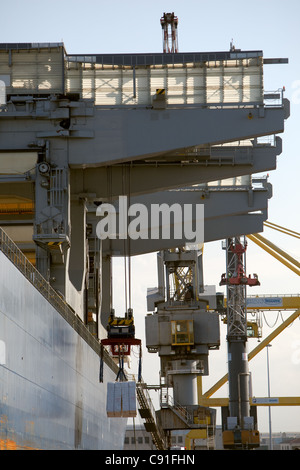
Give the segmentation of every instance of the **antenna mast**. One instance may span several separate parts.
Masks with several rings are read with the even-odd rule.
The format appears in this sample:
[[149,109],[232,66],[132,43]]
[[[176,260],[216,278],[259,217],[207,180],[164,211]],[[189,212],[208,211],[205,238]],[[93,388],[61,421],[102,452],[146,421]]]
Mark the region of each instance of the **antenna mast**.
[[163,34],[163,53],[178,53],[178,32],[177,28],[178,24],[178,18],[172,13],[164,13],[160,20],[162,28]]

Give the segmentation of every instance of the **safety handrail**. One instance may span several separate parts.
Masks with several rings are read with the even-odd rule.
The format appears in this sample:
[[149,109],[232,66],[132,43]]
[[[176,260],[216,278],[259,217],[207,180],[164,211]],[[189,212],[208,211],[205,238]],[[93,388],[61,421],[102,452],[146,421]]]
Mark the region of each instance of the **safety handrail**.
[[[69,305],[52,287],[12,240],[0,226],[0,250],[16,267],[25,277],[43,296],[61,315],[73,328],[93,349],[100,357],[100,343],[91,333],[73,309]],[[113,360],[105,350],[104,353],[104,360],[115,372],[119,369]]]

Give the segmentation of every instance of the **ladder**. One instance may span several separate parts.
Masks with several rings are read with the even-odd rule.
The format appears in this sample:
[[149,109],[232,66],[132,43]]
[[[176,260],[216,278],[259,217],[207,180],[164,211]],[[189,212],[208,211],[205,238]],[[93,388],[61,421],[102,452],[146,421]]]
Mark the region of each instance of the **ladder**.
[[155,416],[155,411],[152,403],[151,398],[144,382],[137,382],[136,385],[137,399],[140,406],[139,411],[141,418],[145,419],[144,425],[147,432],[151,434],[153,442],[155,446],[158,450],[164,450],[166,449],[163,430],[160,427],[156,421]]
[[214,450],[215,448],[215,426],[213,425],[208,425],[207,428],[207,449],[210,450]]

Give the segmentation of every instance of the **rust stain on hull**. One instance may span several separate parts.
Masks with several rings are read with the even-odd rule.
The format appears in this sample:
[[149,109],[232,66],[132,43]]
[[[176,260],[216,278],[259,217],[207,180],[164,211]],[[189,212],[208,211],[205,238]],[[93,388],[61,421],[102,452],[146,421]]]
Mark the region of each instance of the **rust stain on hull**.
[[3,450],[9,450],[13,451],[20,450],[41,450],[36,448],[28,446],[24,446],[16,445],[18,444],[14,441],[9,439],[0,439],[0,451]]
[[[18,450],[40,450],[40,449],[27,445],[23,445],[11,439],[5,438],[1,438],[1,435],[0,437],[0,451],[3,450],[13,450],[11,451]],[[2,426],[7,428],[8,419],[6,415],[1,415],[0,418],[0,428],[2,428],[2,433],[1,431],[2,436],[4,434]],[[31,427],[33,430],[34,424],[32,421],[27,423],[32,426]]]

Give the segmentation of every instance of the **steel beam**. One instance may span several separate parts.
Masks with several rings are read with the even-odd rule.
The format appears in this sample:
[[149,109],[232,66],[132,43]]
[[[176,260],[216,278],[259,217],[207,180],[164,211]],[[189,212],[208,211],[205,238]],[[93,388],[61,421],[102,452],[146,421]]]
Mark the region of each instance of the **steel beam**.
[[[51,149],[68,152],[68,165],[79,168],[108,165],[161,156],[166,153],[201,145],[214,145],[281,133],[284,131],[284,122],[288,115],[287,99],[282,106],[275,107],[227,108],[184,107],[158,110],[142,108],[104,109],[100,106],[93,106],[88,102],[80,102],[80,108],[75,107],[74,103],[59,99],[51,101],[51,112],[46,99],[43,110],[34,100],[29,111],[8,110],[0,115],[1,128],[0,133],[0,151],[25,149],[47,140]],[[30,128],[27,127],[30,120]]]
[[[175,204],[179,204],[183,214],[185,205],[190,204],[194,207],[198,204],[204,204],[204,242],[221,239],[237,234],[252,233],[254,227],[258,227],[258,232],[263,230],[263,223],[267,216],[267,204],[270,193],[269,185],[263,188],[255,190],[234,186],[228,189],[220,187],[215,188],[210,187],[191,189],[184,191],[165,191],[137,197],[130,198],[130,204],[143,204],[150,216],[153,205],[160,205],[164,203],[171,207]],[[182,231],[182,239],[174,238],[174,232],[172,222],[169,239],[155,239],[151,238],[150,228],[146,239],[140,239],[127,241],[116,239],[103,240],[103,254],[114,256],[122,256],[126,254],[137,255],[185,245],[189,241],[184,236],[184,231]],[[101,218],[89,212],[90,220],[94,219],[94,225],[99,222]],[[192,219],[195,223],[195,211]],[[160,221],[160,234],[162,222]]]
[[128,194],[132,196],[150,193],[163,190],[177,188],[235,177],[269,171],[276,168],[276,157],[281,152],[281,148],[275,147],[237,147],[231,147],[230,153],[227,149],[227,155],[217,153],[214,157],[207,156],[204,160],[194,161],[156,161],[139,162],[135,164],[93,168],[77,169],[71,168],[70,173],[70,180],[72,195],[80,195],[85,193],[94,194],[94,197],[104,200],[117,197],[121,194]]
[[186,108],[180,109],[150,110],[145,109],[127,110],[103,110],[99,107],[95,107],[95,116],[87,120],[86,127],[94,133],[94,139],[69,139],[69,165],[79,167],[83,165],[87,166],[104,165],[136,160],[146,157],[160,156],[164,153],[193,146],[210,144],[214,145],[239,140],[280,133],[284,131],[285,111],[284,107],[265,108],[262,115],[257,107],[250,110],[246,108],[226,109]]
[[[277,407],[282,406],[300,406],[300,396],[292,396],[290,397],[250,397],[250,406],[260,406],[258,407],[267,406]],[[229,402],[229,398],[205,398],[200,397],[198,405],[202,406],[211,407],[228,407]]]

